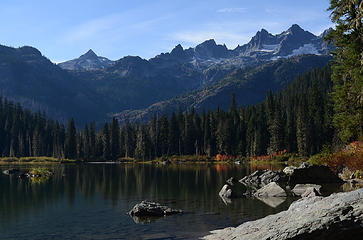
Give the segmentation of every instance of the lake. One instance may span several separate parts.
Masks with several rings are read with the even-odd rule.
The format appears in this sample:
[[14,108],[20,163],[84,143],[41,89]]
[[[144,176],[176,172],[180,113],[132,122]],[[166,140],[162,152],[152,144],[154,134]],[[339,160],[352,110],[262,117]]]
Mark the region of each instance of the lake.
[[[259,168],[273,168],[271,165],[260,166],[225,164],[172,164],[167,166],[147,164],[71,164],[67,165],[53,165],[47,166],[56,173],[48,180],[41,182],[20,179],[0,173],[0,239],[193,239],[206,235],[209,231],[230,226],[236,226],[244,222],[263,217],[287,209],[293,199],[288,199],[274,209],[260,200],[247,198],[234,200],[230,203],[226,203],[219,197],[218,193],[227,179],[233,176],[239,179]],[[154,219],[148,219],[141,221],[133,218],[126,214],[135,204],[145,199],[152,200],[171,207],[184,210],[183,214]],[[24,171],[31,166],[16,166]],[[1,171],[6,170],[9,166],[0,166]]]

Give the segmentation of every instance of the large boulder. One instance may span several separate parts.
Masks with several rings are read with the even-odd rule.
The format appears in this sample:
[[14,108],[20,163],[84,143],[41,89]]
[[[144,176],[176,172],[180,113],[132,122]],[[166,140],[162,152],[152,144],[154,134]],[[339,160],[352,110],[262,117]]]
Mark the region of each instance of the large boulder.
[[135,216],[141,216],[154,217],[158,217],[170,215],[175,214],[181,213],[184,211],[177,209],[173,209],[155,202],[145,200],[140,203],[136,204],[131,210],[128,215]]
[[255,192],[254,195],[256,197],[265,197],[263,198],[270,197],[286,197],[287,195],[284,189],[279,186],[276,182],[271,182]]
[[257,240],[264,239],[275,240],[298,239],[302,240],[305,239],[313,240],[328,239],[342,240],[349,239],[360,239],[363,235],[363,189],[359,189],[355,191],[333,194],[328,197],[319,197],[303,198],[291,204],[288,210],[254,221],[244,223],[236,228],[232,227],[220,230],[212,231],[212,234],[204,237],[203,239],[216,240]]
[[262,170],[258,170],[253,173],[241,179],[240,182],[256,190],[272,182],[274,182],[282,184],[287,182],[287,176],[282,171]]
[[243,197],[247,190],[246,186],[242,184],[236,179],[232,177],[231,178],[227,180],[225,185],[222,188],[219,193],[219,196],[223,198],[223,199],[227,198],[227,199]]
[[286,167],[283,171],[288,177],[288,184],[307,183],[321,184],[328,183],[343,183],[343,181],[326,166],[308,165],[310,164],[304,163],[297,167],[298,168],[290,167]]
[[319,195],[320,193],[319,197],[321,194],[321,190],[322,186],[321,185],[313,184],[296,184],[292,191],[295,195],[300,196],[306,192],[307,190],[311,191],[310,187],[311,188],[314,188]]

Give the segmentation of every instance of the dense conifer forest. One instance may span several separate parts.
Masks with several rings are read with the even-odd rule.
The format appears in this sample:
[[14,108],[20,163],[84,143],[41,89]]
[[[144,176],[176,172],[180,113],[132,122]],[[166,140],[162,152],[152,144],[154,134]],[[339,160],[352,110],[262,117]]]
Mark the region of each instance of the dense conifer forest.
[[154,115],[148,123],[141,122],[131,123],[124,118],[122,126],[116,118],[110,123],[105,123],[100,130],[96,131],[95,123],[85,125],[83,129],[77,130],[74,120],[70,119],[67,126],[52,120],[42,113],[32,113],[9,101],[2,99],[0,105],[0,150],[2,156],[18,157],[29,156],[49,156],[61,159],[77,159],[86,161],[101,160],[115,160],[121,158],[134,158],[140,160],[148,160],[163,156],[180,155],[203,155],[213,157],[218,154],[234,156],[251,156],[270,155],[278,152],[297,153],[303,156],[307,156],[320,152],[324,146],[330,146],[333,142],[335,130],[332,123],[333,113],[333,105],[331,101],[332,84],[330,65],[320,69],[316,69],[299,76],[281,92],[274,93],[268,92],[264,102],[243,108],[236,105],[232,94],[230,108],[227,112],[218,108],[198,113],[192,109],[167,115]]

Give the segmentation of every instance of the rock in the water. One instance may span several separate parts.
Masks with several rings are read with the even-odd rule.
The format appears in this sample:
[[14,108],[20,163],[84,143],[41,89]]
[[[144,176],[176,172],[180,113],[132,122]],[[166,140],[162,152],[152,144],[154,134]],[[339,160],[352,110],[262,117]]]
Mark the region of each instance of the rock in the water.
[[287,177],[286,176],[283,172],[279,171],[276,172],[271,170],[266,170],[260,171],[262,170],[258,170],[253,173],[241,179],[240,182],[255,189],[256,190],[272,182],[283,183],[287,181]]
[[349,239],[360,239],[363,234],[363,188],[355,191],[335,194],[333,194],[328,197],[318,197],[304,198],[292,203],[288,210],[254,221],[247,222],[235,228],[229,228],[213,231],[211,235],[204,237],[204,239],[215,240],[219,239],[228,240],[251,240],[270,239],[268,240],[303,239],[315,240],[326,239],[342,240]]
[[256,197],[286,197],[287,195],[284,189],[279,186],[276,182],[272,182],[268,184],[255,192],[254,195]]
[[343,181],[328,168],[330,167],[324,166],[310,165],[306,163],[302,163],[299,167],[296,168],[290,167],[285,168],[284,171],[289,177],[289,184],[306,183],[313,183],[317,184],[328,183],[343,183]]
[[321,194],[321,190],[322,186],[321,185],[313,184],[297,184],[292,190],[292,192],[298,196],[301,196],[303,194],[308,190],[306,189],[312,188],[317,189],[315,190],[319,193],[319,197]]
[[3,174],[8,175],[16,174],[19,173],[20,170],[15,168],[11,168],[11,169],[4,170],[3,173]]
[[305,192],[301,195],[302,198],[309,197],[321,196],[321,193],[314,187],[308,187]]
[[223,198],[228,198],[226,199],[235,198],[243,197],[245,192],[247,191],[247,189],[245,185],[238,182],[238,180],[233,177],[231,177],[231,178],[227,180],[225,185],[222,188],[219,193],[219,197],[220,196]]
[[232,198],[232,190],[228,184],[225,184],[222,188],[219,193],[220,196],[226,198]]
[[145,200],[140,203],[135,205],[129,213],[132,216],[153,216],[157,217],[175,214],[181,213],[184,211],[177,209],[172,209],[167,206],[161,205],[161,204]]

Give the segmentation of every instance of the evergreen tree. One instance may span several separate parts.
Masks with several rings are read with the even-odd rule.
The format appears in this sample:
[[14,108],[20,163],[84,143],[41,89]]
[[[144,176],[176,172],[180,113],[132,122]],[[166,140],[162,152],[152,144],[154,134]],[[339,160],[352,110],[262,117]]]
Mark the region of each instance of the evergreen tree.
[[91,154],[90,135],[88,125],[86,124],[82,132],[82,141],[83,145],[84,159],[85,161],[89,161]]
[[89,146],[90,154],[90,158],[93,159],[96,157],[96,135],[95,124],[93,121],[90,125],[90,133],[89,140],[90,148]]
[[136,143],[135,154],[135,158],[140,160],[144,160],[146,159],[147,151],[146,146],[147,148],[147,143],[146,136],[144,128],[142,124],[139,124],[138,128],[137,126]]
[[180,133],[178,124],[177,119],[175,113],[172,113],[172,114],[169,120],[168,131],[168,155],[173,155],[178,154],[179,150],[179,139]]
[[334,54],[335,60],[332,77],[334,84],[333,98],[334,100],[334,124],[340,138],[344,143],[356,139],[363,135],[363,26],[362,20],[363,14],[363,5],[362,0],[331,0],[329,9],[331,12],[331,19],[336,24],[336,28],[329,33],[328,38],[334,41],[336,48]]
[[103,152],[103,158],[106,160],[110,160],[111,158],[111,152],[110,137],[109,124],[107,123],[105,123],[103,129],[102,134]]
[[65,146],[65,157],[69,159],[76,159],[77,157],[77,134],[75,126],[75,123],[73,118],[72,117],[69,121],[66,133]]
[[120,153],[120,141],[119,143],[120,137],[120,129],[119,124],[117,119],[113,118],[111,128],[111,154],[113,159],[117,159],[119,157]]

